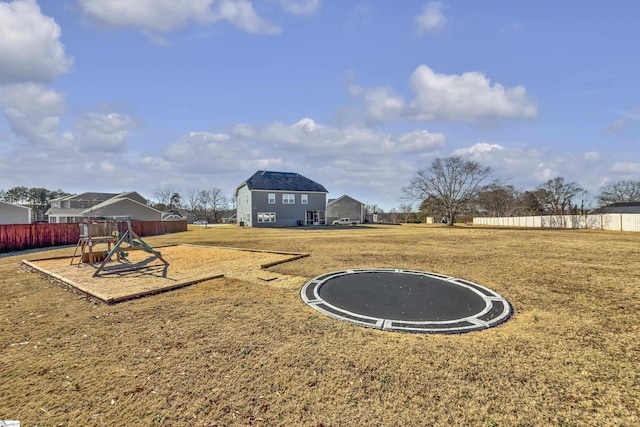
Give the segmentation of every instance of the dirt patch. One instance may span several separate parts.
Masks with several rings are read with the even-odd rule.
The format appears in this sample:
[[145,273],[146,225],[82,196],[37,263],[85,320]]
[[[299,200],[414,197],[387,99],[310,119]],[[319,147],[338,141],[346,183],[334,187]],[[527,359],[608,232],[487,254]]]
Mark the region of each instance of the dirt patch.
[[77,257],[71,265],[72,257],[51,258],[22,262],[27,265],[54,279],[107,303],[112,303],[175,289],[204,281],[223,277],[227,277],[279,287],[300,287],[306,279],[300,277],[274,273],[266,270],[268,267],[307,256],[306,254],[284,253],[189,245],[176,245],[160,248],[162,257],[170,264],[166,265],[158,259],[142,251],[131,252],[124,263],[113,261],[106,264],[99,276],[93,277],[100,262],[93,265],[78,262]]

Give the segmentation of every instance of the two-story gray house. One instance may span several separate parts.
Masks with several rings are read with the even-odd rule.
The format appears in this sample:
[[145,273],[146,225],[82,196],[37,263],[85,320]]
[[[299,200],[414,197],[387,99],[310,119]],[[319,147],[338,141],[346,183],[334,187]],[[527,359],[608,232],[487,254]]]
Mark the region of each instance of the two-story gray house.
[[344,195],[336,199],[329,199],[327,205],[327,221],[330,225],[335,220],[342,218],[348,218],[353,221],[363,223],[365,219],[364,217],[365,205],[361,202],[347,195]]
[[237,187],[236,192],[237,221],[239,225],[257,227],[282,227],[304,225],[326,225],[326,197],[328,192],[325,187],[297,173],[285,172],[259,171]]

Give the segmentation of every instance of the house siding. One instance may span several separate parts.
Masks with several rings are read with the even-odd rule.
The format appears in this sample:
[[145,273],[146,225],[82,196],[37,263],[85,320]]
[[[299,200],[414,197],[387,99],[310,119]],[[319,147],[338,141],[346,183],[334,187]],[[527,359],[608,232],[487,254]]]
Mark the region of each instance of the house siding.
[[26,207],[15,205],[8,203],[4,202],[0,202],[0,224],[29,224],[31,221],[31,209]]
[[327,206],[327,220],[330,225],[333,220],[341,218],[348,218],[362,222],[364,221],[364,205],[360,202],[348,196],[342,196],[342,197],[332,201]]
[[[306,211],[325,211],[326,207],[326,194],[322,193],[316,193],[289,191],[256,190],[251,192],[252,214],[252,219],[251,226],[264,227],[280,227],[297,226],[300,220],[304,223],[305,219]],[[276,222],[259,223],[257,212],[274,212],[276,215]],[[282,204],[282,194],[295,194],[295,204]],[[268,204],[268,193],[275,193],[276,197],[276,204]],[[308,194],[308,204],[302,204],[301,200],[301,194]],[[237,219],[240,220],[240,214]]]
[[251,222],[252,218],[251,214],[252,210],[251,197],[251,193],[246,184],[237,189],[236,202],[236,215],[238,224],[248,226],[252,226]]
[[151,208],[129,199],[122,199],[103,207],[92,209],[91,214],[95,217],[128,217],[133,220],[142,221],[160,221],[162,218],[162,213]]
[[[286,172],[258,171],[236,189],[236,200],[237,224],[254,227],[289,227],[301,225],[326,224],[326,196],[328,192],[325,187],[297,173]],[[283,195],[292,194],[295,198],[294,203],[283,203]],[[275,203],[269,203],[269,194],[275,195]],[[302,195],[306,195],[306,203],[302,204]],[[258,220],[269,220],[262,222]]]

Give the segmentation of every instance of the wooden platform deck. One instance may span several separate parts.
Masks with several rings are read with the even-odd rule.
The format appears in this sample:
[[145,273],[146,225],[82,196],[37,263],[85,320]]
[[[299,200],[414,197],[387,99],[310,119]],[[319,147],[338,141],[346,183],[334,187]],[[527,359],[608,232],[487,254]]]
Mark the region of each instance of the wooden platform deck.
[[157,259],[142,251],[131,252],[128,257],[128,263],[110,262],[98,277],[92,277],[96,269],[89,264],[70,265],[70,257],[44,259],[29,261],[23,260],[23,264],[53,279],[107,303],[114,303],[179,288],[208,280],[224,277],[236,278],[262,285],[277,286],[302,286],[306,280],[301,277],[277,274],[264,270],[268,267],[308,256],[300,253],[284,253],[189,245],[178,245],[157,248],[170,265],[165,265]]

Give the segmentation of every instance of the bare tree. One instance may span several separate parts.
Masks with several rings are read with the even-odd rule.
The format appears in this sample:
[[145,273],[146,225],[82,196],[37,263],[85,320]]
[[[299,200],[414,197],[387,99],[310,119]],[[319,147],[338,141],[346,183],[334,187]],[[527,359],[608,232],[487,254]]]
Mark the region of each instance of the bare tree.
[[408,186],[402,189],[406,199],[421,202],[429,199],[432,209],[444,213],[448,220],[448,225],[453,226],[456,216],[468,209],[470,204],[475,200],[481,188],[482,182],[488,178],[492,172],[491,168],[482,166],[476,162],[464,160],[460,155],[446,158],[436,158],[429,168],[418,171]]
[[214,186],[212,189],[205,191],[201,191],[201,200],[204,206],[209,209],[213,216],[213,222],[216,223],[218,222],[218,218],[220,211],[227,209],[228,205],[228,201],[222,190]]
[[185,201],[187,209],[194,214],[200,208],[202,204],[200,199],[201,191],[197,189],[193,188],[186,189],[186,196]]
[[501,217],[512,216],[518,204],[520,197],[520,193],[511,185],[506,185],[496,181],[486,186],[479,192],[477,200],[477,206],[479,211],[490,216]]
[[622,180],[620,181],[605,184],[601,189],[598,198],[599,202],[604,205],[615,203],[636,202],[640,202],[640,181],[632,180]]
[[591,194],[586,190],[582,190],[577,196],[578,200],[580,204],[579,205],[580,214],[584,214],[588,213],[588,210],[593,207],[593,200]]
[[544,202],[544,196],[546,193],[542,190],[538,190],[532,191],[525,191],[521,196],[518,204],[515,211],[519,215],[542,215],[545,213]]
[[401,203],[398,207],[397,211],[401,217],[404,223],[407,223],[409,218],[413,212],[414,207],[413,203],[408,202],[406,203]]
[[166,187],[161,187],[154,190],[153,195],[157,201],[156,205],[155,205],[157,209],[162,210],[170,208],[175,195],[179,193],[178,189],[172,186],[164,186]]
[[561,215],[565,214],[567,210],[571,210],[575,199],[583,190],[577,183],[573,182],[565,183],[564,178],[560,177],[556,177],[541,185],[539,188],[543,193],[543,199],[545,206],[545,208],[553,214]]

